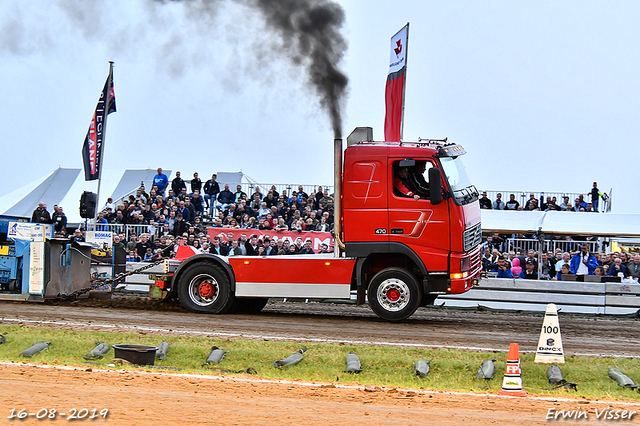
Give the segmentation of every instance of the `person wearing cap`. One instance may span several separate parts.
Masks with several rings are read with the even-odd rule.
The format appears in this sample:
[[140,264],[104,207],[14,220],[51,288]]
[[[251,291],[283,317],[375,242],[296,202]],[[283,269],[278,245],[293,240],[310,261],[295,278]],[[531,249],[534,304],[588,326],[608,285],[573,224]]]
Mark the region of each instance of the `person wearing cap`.
[[482,195],[482,196],[479,200],[479,204],[481,209],[492,209],[492,204],[491,200],[487,197],[487,192],[483,190]]
[[518,276],[518,278],[529,279],[538,279],[538,274],[537,272],[535,263],[530,261],[526,261],[525,269],[520,272]]

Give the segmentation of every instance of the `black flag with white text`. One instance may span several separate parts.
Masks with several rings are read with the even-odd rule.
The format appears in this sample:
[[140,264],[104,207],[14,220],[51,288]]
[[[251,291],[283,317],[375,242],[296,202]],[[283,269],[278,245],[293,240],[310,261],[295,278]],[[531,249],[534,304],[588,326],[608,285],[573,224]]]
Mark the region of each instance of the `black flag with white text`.
[[85,138],[82,151],[85,175],[85,180],[87,181],[99,179],[102,160],[102,156],[103,146],[105,139],[107,116],[111,113],[116,111],[115,95],[113,85],[113,64],[110,63],[109,73],[95,110],[87,133]]

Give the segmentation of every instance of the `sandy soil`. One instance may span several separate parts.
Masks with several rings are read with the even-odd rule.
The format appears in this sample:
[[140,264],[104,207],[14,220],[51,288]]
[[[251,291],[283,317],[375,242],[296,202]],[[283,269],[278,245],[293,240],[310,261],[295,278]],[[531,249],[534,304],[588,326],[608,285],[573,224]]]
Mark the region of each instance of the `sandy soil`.
[[[567,400],[532,398],[512,398],[456,393],[430,392],[389,388],[353,386],[339,389],[330,384],[306,384],[263,382],[252,376],[224,377],[208,377],[148,372],[134,372],[75,369],[63,370],[23,364],[0,365],[0,385],[5,392],[0,404],[0,413],[7,423],[10,410],[26,408],[29,413],[36,413],[42,408],[58,410],[56,424],[65,424],[71,409],[109,409],[108,418],[80,421],[94,424],[131,425],[183,424],[262,425],[460,425],[491,425],[495,424],[526,425],[545,424],[549,409],[586,412],[588,424],[610,424],[596,418],[596,408],[600,413],[607,408],[640,412],[640,404],[612,403],[583,399]],[[13,424],[44,424],[54,421],[49,419],[38,420],[31,416],[24,420],[12,420]],[[631,420],[615,422],[635,424],[640,417],[635,414]]]

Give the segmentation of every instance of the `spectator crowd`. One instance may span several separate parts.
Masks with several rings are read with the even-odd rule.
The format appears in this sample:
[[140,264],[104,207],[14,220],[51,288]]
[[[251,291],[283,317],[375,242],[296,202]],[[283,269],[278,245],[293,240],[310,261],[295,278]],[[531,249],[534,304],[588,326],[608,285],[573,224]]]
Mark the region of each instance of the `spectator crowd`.
[[[204,184],[196,171],[190,181],[183,180],[179,171],[175,173],[175,177],[171,182],[159,167],[149,193],[143,185],[133,194],[116,204],[109,198],[97,217],[96,230],[107,230],[112,225],[139,225],[135,228],[148,231],[130,235],[128,240],[125,232],[114,235],[114,245],[123,247],[127,251],[128,261],[147,260],[156,260],[174,255],[180,245],[192,246],[195,250],[228,256],[245,255],[313,254],[310,240],[259,236],[251,230],[295,231],[313,231],[332,232],[334,223],[334,199],[320,185],[315,193],[307,194],[302,185],[288,194],[287,190],[277,191],[274,185],[264,194],[259,186],[254,187],[252,194],[246,194],[238,184],[233,193],[226,183],[221,190],[215,173]],[[39,204],[32,216],[32,222],[53,224],[55,237],[68,238],[73,241],[82,241],[84,237],[81,229],[76,229],[69,237],[66,233],[67,220],[61,207],[54,205],[54,214],[50,215],[44,202]],[[218,228],[228,238],[210,237],[207,228]],[[331,249],[325,244],[318,251],[327,252]],[[227,233],[227,230],[240,230],[240,237],[234,238],[239,232]]]
[[640,254],[631,254],[624,251],[609,253],[592,253],[588,244],[584,243],[578,246],[576,250],[562,252],[558,247],[555,251],[543,251],[539,253],[534,250],[511,250],[503,253],[499,249],[502,243],[499,235],[495,234],[483,244],[481,258],[483,271],[496,273],[497,278],[519,278],[549,280],[562,280],[564,275],[593,275],[628,278],[638,281],[640,277]]
[[509,196],[509,200],[505,202],[502,197],[502,193],[496,193],[496,200],[489,199],[486,191],[482,193],[479,203],[481,209],[505,210],[520,211],[562,211],[585,212],[599,212],[600,200],[608,201],[608,196],[600,192],[597,186],[597,182],[593,182],[593,186],[588,195],[591,201],[589,202],[585,200],[585,196],[581,194],[573,200],[573,205],[569,196],[564,196],[562,202],[559,204],[556,196],[547,196],[545,199],[542,195],[539,201],[534,193],[530,193],[530,198],[522,205],[516,199],[515,194],[511,193]]

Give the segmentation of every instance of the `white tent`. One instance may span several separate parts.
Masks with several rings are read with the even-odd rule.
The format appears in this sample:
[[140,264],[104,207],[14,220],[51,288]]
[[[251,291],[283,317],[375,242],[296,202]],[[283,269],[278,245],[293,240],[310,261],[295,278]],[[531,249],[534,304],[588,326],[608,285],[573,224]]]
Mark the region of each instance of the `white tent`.
[[[81,196],[84,191],[97,192],[97,181],[85,181],[81,169],[73,168],[58,168],[49,175],[36,180],[0,197],[0,215],[6,215],[31,218],[32,213],[40,202],[44,202],[47,206],[49,212],[52,213],[54,204],[63,207],[69,223],[79,223],[85,221],[80,216],[79,209]],[[104,168],[102,175],[100,198],[98,208],[102,208],[109,196],[115,200],[125,196],[134,191],[143,183],[148,191],[156,171],[152,169],[132,169],[126,170],[108,169]],[[164,171],[168,176],[172,171]]]
[[[44,202],[49,212],[53,214],[53,206],[58,205],[62,207],[70,224],[84,222],[79,213],[80,199],[84,191],[97,192],[97,181],[85,181],[81,169],[75,168],[59,168],[48,175],[43,176],[17,189],[11,191],[0,197],[0,215],[31,218],[32,214],[39,202]],[[105,205],[107,198],[111,197],[116,201],[133,193],[143,184],[147,192],[151,189],[153,178],[156,173],[156,169],[110,169],[104,168],[102,175],[99,204],[99,210]],[[241,172],[218,172],[218,181],[222,187],[225,183],[229,183],[233,192],[236,184],[256,184],[249,177]],[[174,177],[171,170],[163,170],[170,180]],[[210,178],[202,176],[203,182]],[[190,177],[183,177],[188,182]]]

